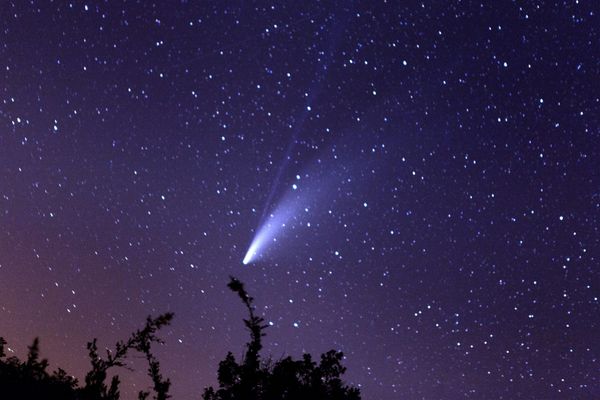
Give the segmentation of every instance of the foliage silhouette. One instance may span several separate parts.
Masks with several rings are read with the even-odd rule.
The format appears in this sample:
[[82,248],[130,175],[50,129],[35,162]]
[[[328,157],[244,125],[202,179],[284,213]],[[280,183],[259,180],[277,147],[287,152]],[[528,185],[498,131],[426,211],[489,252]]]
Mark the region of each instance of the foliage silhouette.
[[[6,357],[7,342],[0,336],[0,399],[89,400],[120,400],[120,378],[113,372],[118,368],[128,368],[126,362],[128,355],[133,351],[143,354],[147,363],[147,373],[152,381],[151,391],[139,391],[138,400],[165,400],[169,399],[170,380],[162,375],[159,362],[152,352],[153,345],[164,343],[157,335],[158,331],[172,322],[173,314],[167,313],[154,318],[148,317],[143,328],[134,332],[126,341],[118,341],[113,350],[106,350],[105,358],[100,355],[96,338],[86,344],[91,366],[85,377],[83,386],[73,377],[60,368],[52,373],[48,373],[48,360],[40,359],[38,338],[29,346],[26,360],[22,361],[15,357]],[[360,390],[345,384],[341,378],[347,369],[342,365],[343,353],[333,350],[321,355],[319,362],[313,361],[311,354],[304,354],[299,361],[287,356],[277,361],[261,359],[262,341],[267,327],[262,317],[256,315],[253,299],[246,291],[242,282],[231,276],[228,288],[236,293],[246,307],[249,315],[244,323],[251,336],[239,363],[231,351],[218,365],[218,388],[209,387],[204,390],[202,398],[208,400],[360,400]]]
[[249,318],[243,320],[250,333],[250,340],[246,346],[246,353],[239,364],[232,353],[228,352],[224,360],[220,362],[218,370],[219,389],[209,387],[204,390],[203,400],[302,400],[306,399],[317,400],[360,400],[360,391],[356,388],[350,387],[341,380],[341,375],[347,370],[342,365],[343,353],[333,350],[321,355],[320,363],[314,362],[310,354],[304,354],[301,360],[293,360],[290,356],[274,362],[270,359],[262,362],[259,354],[262,347],[262,339],[265,335],[264,330],[268,327],[264,323],[264,319],[256,315],[252,297],[249,296],[241,282],[232,276],[227,286],[238,295],[248,310]]
[[77,380],[67,375],[65,371],[60,369],[51,374],[47,373],[48,360],[39,358],[39,338],[34,339],[32,345],[28,347],[28,353],[26,361],[22,361],[15,357],[4,359],[6,355],[5,351],[6,341],[0,337],[0,399],[30,399],[67,400],[76,399]]
[[[167,313],[155,318],[148,317],[144,328],[133,333],[127,341],[117,341],[114,352],[108,349],[104,360],[98,353],[97,340],[93,340],[87,344],[92,369],[85,375],[85,386],[79,387],[77,380],[69,375],[63,370],[59,369],[51,374],[47,370],[48,364],[47,360],[39,358],[39,339],[35,338],[29,349],[26,361],[21,361],[16,357],[5,358],[6,354],[5,349],[7,342],[0,336],[0,398],[5,399],[90,400],[118,400],[120,396],[119,387],[120,381],[118,375],[113,375],[108,385],[106,381],[110,370],[117,367],[126,367],[125,360],[131,349],[143,354],[148,362],[148,373],[153,383],[153,399],[158,400],[165,400],[169,398],[170,380],[164,378],[160,372],[160,364],[152,352],[152,344],[164,342],[155,335],[160,328],[170,324],[173,317],[173,313]],[[142,390],[138,395],[138,399],[148,399],[150,392]]]

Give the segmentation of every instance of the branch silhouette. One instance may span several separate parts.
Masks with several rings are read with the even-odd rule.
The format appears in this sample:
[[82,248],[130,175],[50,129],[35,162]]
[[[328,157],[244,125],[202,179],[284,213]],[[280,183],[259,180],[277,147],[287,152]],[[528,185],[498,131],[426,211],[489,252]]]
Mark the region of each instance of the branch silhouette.
[[343,359],[343,353],[335,350],[322,354],[319,364],[313,361],[311,354],[304,354],[301,360],[294,360],[290,356],[277,361],[269,359],[261,362],[260,353],[266,328],[263,318],[256,315],[252,297],[247,292],[242,282],[231,276],[228,288],[238,295],[248,310],[249,317],[243,321],[250,334],[250,340],[246,345],[246,352],[241,362],[237,362],[232,352],[228,352],[224,360],[220,362],[217,375],[219,383],[218,389],[209,386],[204,390],[203,400],[299,400],[303,399],[320,400],[360,400],[360,391],[356,388],[346,385],[341,378],[346,369],[341,363]]
[[[119,400],[121,380],[113,371],[130,368],[126,361],[132,352],[141,353],[147,363],[147,373],[152,383],[149,389],[138,392],[138,400],[166,400],[170,398],[171,381],[162,374],[159,361],[153,352],[155,346],[165,343],[158,335],[159,330],[171,324],[174,314],[166,313],[154,318],[148,317],[143,328],[134,332],[125,340],[118,341],[112,349],[107,349],[105,354],[101,356],[96,338],[86,344],[91,366],[86,374],[82,387],[76,379],[60,368],[52,373],[48,372],[48,361],[40,357],[40,341],[36,337],[29,347],[26,359],[22,361],[16,357],[7,357],[7,341],[0,336],[0,399],[90,400]],[[219,364],[217,372],[218,388],[206,387],[201,397],[205,400],[360,400],[360,390],[344,383],[341,377],[347,369],[342,365],[343,353],[333,349],[321,355],[317,363],[310,354],[305,354],[298,361],[289,356],[275,361],[269,357],[263,360],[260,356],[267,327],[263,317],[257,315],[253,297],[248,294],[243,283],[231,276],[227,287],[241,299],[248,312],[248,317],[243,320],[250,337],[240,362],[230,351]]]
[[[170,381],[162,376],[158,359],[152,353],[152,345],[164,343],[156,334],[159,329],[170,324],[174,315],[170,312],[155,318],[148,317],[144,328],[133,333],[127,341],[120,341],[116,343],[114,350],[107,350],[105,358],[100,357],[96,338],[87,343],[88,354],[90,359],[91,367],[85,377],[85,384],[82,388],[78,386],[78,381],[59,368],[52,374],[47,373],[48,361],[39,357],[39,339],[35,338],[32,344],[28,349],[27,359],[23,362],[16,357],[5,358],[6,354],[5,347],[7,342],[0,336],[0,398],[15,399],[80,400],[118,400],[120,396],[120,380],[118,375],[113,375],[108,384],[107,380],[109,371],[115,368],[128,368],[125,363],[128,354],[131,350],[143,353],[148,363],[148,374],[153,384],[152,389],[155,400],[165,400],[169,398]],[[151,392],[139,392],[139,398],[147,399]]]

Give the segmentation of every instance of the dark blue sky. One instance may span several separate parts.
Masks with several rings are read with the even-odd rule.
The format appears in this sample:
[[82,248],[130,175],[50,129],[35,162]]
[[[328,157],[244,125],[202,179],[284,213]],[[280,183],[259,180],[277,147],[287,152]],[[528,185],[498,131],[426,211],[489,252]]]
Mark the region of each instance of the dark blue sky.
[[[240,278],[257,300],[259,311],[270,324],[264,353],[275,356],[340,349],[346,354],[347,380],[361,387],[364,399],[594,398],[600,396],[600,273],[598,265],[600,246],[600,59],[599,6],[589,1],[539,2],[462,1],[268,2],[125,1],[49,2],[3,1],[0,8],[0,331],[19,356],[35,335],[40,335],[43,355],[79,377],[87,368],[85,342],[96,335],[107,346],[141,325],[146,316],[172,310],[176,315],[159,356],[177,399],[198,398],[203,387],[215,383],[217,364],[229,349],[240,355],[247,337],[242,325],[243,305],[226,287],[229,274]],[[262,217],[292,205],[282,236],[251,265],[241,263]],[[149,383],[142,373],[124,373],[127,397]]]

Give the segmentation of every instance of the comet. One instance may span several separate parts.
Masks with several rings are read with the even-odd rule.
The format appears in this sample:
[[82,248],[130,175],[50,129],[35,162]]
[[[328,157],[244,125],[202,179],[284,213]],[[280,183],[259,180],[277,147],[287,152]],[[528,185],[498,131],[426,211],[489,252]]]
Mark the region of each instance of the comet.
[[242,265],[250,265],[262,259],[267,255],[271,257],[277,255],[277,250],[298,248],[303,249],[309,248],[313,251],[322,251],[325,243],[321,238],[326,234],[335,236],[338,218],[332,218],[332,212],[360,215],[360,211],[367,209],[367,199],[371,194],[368,190],[371,186],[371,173],[382,168],[389,162],[395,161],[392,155],[387,156],[383,151],[386,147],[381,143],[378,151],[365,152],[364,148],[375,149],[375,145],[370,142],[365,143],[355,141],[339,145],[335,144],[319,149],[319,153],[295,177],[291,176],[283,188],[283,193],[270,210],[263,211],[253,237],[242,260]]
[[[341,18],[335,18],[329,39],[329,51],[325,52],[324,61],[317,66],[312,85],[307,91],[308,95],[301,114],[297,118],[292,134],[292,138],[285,151],[283,160],[272,184],[260,220],[261,222],[242,261],[242,265],[247,265],[257,260],[269,244],[276,242],[287,226],[289,221],[296,218],[302,208],[308,213],[309,207],[302,207],[303,203],[313,202],[316,198],[315,194],[321,192],[320,186],[308,187],[304,196],[298,188],[298,183],[294,183],[291,190],[283,199],[273,213],[266,216],[276,192],[279,188],[280,182],[289,164],[295,146],[298,142],[306,121],[313,110],[313,106],[321,91],[329,73],[329,65],[334,61],[330,54],[335,54],[344,32],[344,28],[348,22],[349,16],[344,14]],[[296,180],[300,180],[300,175],[296,175]]]
[[[294,215],[299,211],[302,198],[302,196],[294,196],[290,192],[282,201],[275,211],[269,215],[259,227],[255,234],[243,259],[242,264],[247,265],[255,261],[265,250],[267,246],[278,241],[278,237],[282,235],[284,230],[288,227],[290,221],[294,219]],[[292,187],[297,188],[297,184]]]
[[[275,239],[275,235],[276,227],[273,222],[269,222],[260,228],[255,236],[252,241],[246,253],[242,262],[245,265],[247,265],[256,259],[266,245],[270,238]],[[269,218],[273,218],[273,214],[271,214]]]

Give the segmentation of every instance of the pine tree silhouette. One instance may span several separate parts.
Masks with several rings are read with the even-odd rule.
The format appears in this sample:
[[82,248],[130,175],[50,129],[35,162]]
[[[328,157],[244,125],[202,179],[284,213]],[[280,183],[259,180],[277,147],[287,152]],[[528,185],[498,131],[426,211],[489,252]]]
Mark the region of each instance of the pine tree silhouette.
[[350,387],[341,380],[341,376],[347,370],[342,365],[343,353],[333,350],[321,355],[320,363],[313,362],[310,354],[304,354],[300,361],[287,357],[275,362],[271,360],[261,361],[260,354],[265,328],[264,319],[256,315],[252,297],[249,296],[242,282],[231,276],[228,287],[238,295],[248,310],[249,318],[243,320],[250,333],[250,340],[246,346],[246,352],[241,362],[237,362],[232,352],[228,352],[224,360],[220,362],[218,370],[219,389],[209,387],[204,390],[203,400],[302,400],[306,399],[317,400],[360,400],[360,391],[356,388]]

